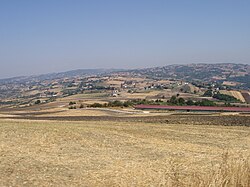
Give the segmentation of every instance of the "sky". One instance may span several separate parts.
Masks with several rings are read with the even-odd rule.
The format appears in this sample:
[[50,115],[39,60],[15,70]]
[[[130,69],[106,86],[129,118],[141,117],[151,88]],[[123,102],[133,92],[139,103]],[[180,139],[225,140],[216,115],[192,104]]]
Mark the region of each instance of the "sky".
[[137,68],[161,66],[172,64],[205,63],[239,63],[250,64],[250,0],[244,0],[117,0],[0,0],[0,78],[56,72],[78,69],[105,68]]

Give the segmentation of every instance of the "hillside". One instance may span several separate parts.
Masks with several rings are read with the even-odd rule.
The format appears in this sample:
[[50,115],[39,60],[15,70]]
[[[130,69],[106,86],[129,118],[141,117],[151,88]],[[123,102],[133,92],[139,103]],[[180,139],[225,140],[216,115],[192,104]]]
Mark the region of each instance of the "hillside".
[[74,70],[63,72],[55,73],[51,73],[39,75],[26,76],[14,77],[12,78],[0,79],[0,84],[17,83],[24,83],[36,81],[40,81],[57,79],[64,78],[69,78],[79,76],[86,76],[97,75],[114,72],[115,71],[120,71],[117,69],[77,69],[79,70]]
[[[144,99],[142,98],[155,99],[170,98],[173,94],[182,93],[182,97],[189,98],[203,99],[199,98],[207,89],[220,90],[238,91],[237,93],[226,92],[244,102],[249,103],[250,75],[250,65],[242,64],[190,64],[186,65],[171,65],[160,67],[127,70],[113,69],[83,69],[57,73],[9,78],[0,80],[0,105],[24,106],[33,105],[38,99],[45,103],[54,101],[56,99],[70,96],[71,95],[81,94],[85,92],[102,92],[107,96],[112,95],[116,97],[120,94],[120,99]],[[146,92],[154,93],[154,91],[158,91],[153,94],[145,96]],[[116,89],[117,93],[111,91]],[[159,98],[157,95],[163,95]]]
[[199,64],[177,65],[171,65],[160,67],[141,69],[133,70],[129,72],[136,74],[143,75],[148,77],[152,77],[160,79],[179,79],[188,81],[193,82],[193,81],[204,82],[219,82],[221,83],[226,80],[235,82],[236,85],[240,88],[250,88],[250,65],[245,64],[220,63],[222,64]]
[[0,84],[15,83],[22,83],[36,81],[52,80],[54,79],[75,77],[78,76],[83,76],[98,75],[116,73],[116,72],[123,73],[130,73],[135,75],[139,75],[151,77],[161,79],[180,79],[190,81],[217,81],[221,82],[226,80],[240,83],[245,84],[250,87],[250,65],[246,64],[219,63],[221,64],[198,64],[176,65],[169,65],[161,67],[146,68],[138,69],[127,70],[115,69],[82,69],[63,72],[56,73],[52,73],[40,75],[27,76],[17,77],[5,79],[0,79]]

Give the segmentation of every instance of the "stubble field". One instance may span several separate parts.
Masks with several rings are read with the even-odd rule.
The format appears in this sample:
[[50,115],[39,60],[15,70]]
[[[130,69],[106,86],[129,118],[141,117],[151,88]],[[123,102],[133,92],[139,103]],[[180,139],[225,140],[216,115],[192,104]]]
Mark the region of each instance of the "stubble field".
[[246,126],[232,126],[206,125],[206,121],[202,124],[194,125],[182,123],[163,123],[159,121],[114,121],[110,120],[104,121],[74,121],[11,119],[7,117],[0,119],[0,186],[209,186],[232,186],[236,185],[249,186],[250,182],[250,168],[249,164],[250,146],[250,129]]

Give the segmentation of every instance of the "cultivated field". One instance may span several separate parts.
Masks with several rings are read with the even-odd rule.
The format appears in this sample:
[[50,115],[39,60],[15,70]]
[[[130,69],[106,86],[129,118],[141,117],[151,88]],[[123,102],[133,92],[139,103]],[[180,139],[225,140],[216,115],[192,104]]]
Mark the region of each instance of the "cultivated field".
[[[32,121],[26,114],[20,119],[16,116],[0,115],[0,186],[210,186],[250,186],[250,167],[249,163],[250,149],[250,130],[247,124],[250,116],[238,116],[234,120],[234,116],[208,116],[188,117],[177,115],[169,115],[169,120],[166,122],[167,116],[150,118],[150,116],[141,118],[132,116],[117,120],[119,116],[113,119],[100,115],[100,120],[98,117],[91,121],[87,118],[76,122],[73,115],[62,120],[60,112],[52,122],[46,113],[38,115],[31,113]],[[220,121],[224,125],[242,125],[244,126],[221,126]],[[184,123],[185,119],[189,119],[188,123]],[[195,123],[192,119],[196,120],[200,123]],[[228,117],[228,121],[222,121]],[[235,121],[241,121],[239,124]],[[34,120],[36,118],[41,120]]]

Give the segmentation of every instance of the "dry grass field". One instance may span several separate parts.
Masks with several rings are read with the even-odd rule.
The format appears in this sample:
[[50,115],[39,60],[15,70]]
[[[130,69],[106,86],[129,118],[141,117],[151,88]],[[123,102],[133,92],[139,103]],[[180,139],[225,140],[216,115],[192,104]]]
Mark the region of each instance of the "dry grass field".
[[2,114],[0,121],[0,186],[245,186],[250,186],[250,167],[249,163],[250,149],[250,129],[246,126],[231,126],[207,125],[205,120],[202,125],[181,124],[168,124],[159,122],[133,121],[60,121],[17,119],[11,119]]
[[144,99],[152,97],[162,93],[162,91],[143,91],[138,93],[134,93],[130,94],[132,93],[123,92],[121,93],[121,97],[128,99]]
[[246,102],[244,98],[241,93],[242,92],[236,91],[231,91],[221,90],[220,93],[232,96],[236,98],[242,102]]

